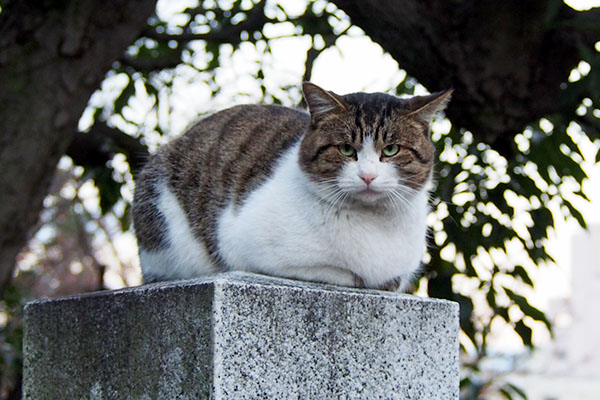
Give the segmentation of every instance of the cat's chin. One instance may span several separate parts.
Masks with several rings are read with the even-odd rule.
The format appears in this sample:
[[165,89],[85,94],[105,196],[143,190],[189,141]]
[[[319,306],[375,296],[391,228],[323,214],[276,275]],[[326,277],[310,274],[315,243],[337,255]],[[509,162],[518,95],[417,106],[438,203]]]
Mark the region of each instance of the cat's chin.
[[368,188],[354,193],[352,196],[353,199],[358,202],[367,205],[375,205],[383,201],[386,197],[384,192],[378,191]]

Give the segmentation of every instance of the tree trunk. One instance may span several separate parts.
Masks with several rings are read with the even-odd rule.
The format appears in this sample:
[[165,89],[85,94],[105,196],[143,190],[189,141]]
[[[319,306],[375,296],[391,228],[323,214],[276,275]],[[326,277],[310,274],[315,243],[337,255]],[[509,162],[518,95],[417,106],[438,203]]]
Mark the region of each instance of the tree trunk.
[[600,39],[600,10],[596,9],[582,13],[572,10],[560,0],[512,1],[487,2],[478,0],[453,1],[443,0],[404,0],[393,2],[385,0],[332,0],[350,16],[354,24],[360,27],[392,56],[406,72],[433,91],[454,87],[455,91],[447,113],[452,122],[471,131],[477,139],[488,143],[506,156],[511,157],[514,136],[527,125],[544,116],[568,108],[575,109],[586,93],[582,93],[567,104],[561,98],[561,84],[567,81],[570,72],[582,58],[580,51],[581,46],[593,49],[594,43]]
[[28,238],[28,231],[34,225],[42,208],[58,160],[65,152],[77,130],[78,121],[91,95],[97,88],[112,64],[139,35],[147,25],[147,20],[154,10],[156,0],[114,1],[74,0],[65,2],[48,0],[36,2],[22,0],[4,1],[0,17],[0,133],[0,248],[0,292],[11,280],[16,256]]

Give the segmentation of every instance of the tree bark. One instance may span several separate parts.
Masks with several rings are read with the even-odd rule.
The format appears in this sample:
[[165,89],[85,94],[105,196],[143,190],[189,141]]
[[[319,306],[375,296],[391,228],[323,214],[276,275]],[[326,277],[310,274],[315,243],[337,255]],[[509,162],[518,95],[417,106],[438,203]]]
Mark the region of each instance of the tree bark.
[[91,95],[98,86],[111,66],[146,27],[148,18],[154,10],[156,0],[114,1],[75,0],[60,2],[50,0],[35,2],[20,0],[4,1],[0,19],[0,133],[0,248],[0,292],[11,280],[16,256],[28,238],[28,231],[36,222],[58,161],[70,144],[77,129],[78,121]]
[[542,117],[569,107],[576,108],[582,98],[590,94],[582,93],[567,104],[561,98],[561,84],[567,81],[570,72],[582,58],[580,46],[593,49],[594,43],[600,39],[600,11],[576,12],[559,0],[511,1],[488,2],[476,0],[453,1],[443,0],[404,0],[392,2],[388,0],[332,0],[350,16],[354,24],[362,28],[366,34],[381,45],[407,72],[432,91],[453,87],[455,91],[447,115],[455,124],[472,132],[477,139],[488,143],[508,157],[512,155],[513,137],[527,125]]

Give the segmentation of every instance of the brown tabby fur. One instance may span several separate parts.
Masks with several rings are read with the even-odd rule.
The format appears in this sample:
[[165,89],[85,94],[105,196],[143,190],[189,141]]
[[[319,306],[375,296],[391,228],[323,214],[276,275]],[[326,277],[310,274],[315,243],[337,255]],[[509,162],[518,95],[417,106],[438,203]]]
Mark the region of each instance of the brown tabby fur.
[[216,254],[215,230],[217,216],[228,199],[232,198],[238,205],[259,184],[269,175],[280,155],[297,141],[306,130],[310,122],[308,114],[287,108],[273,105],[241,105],[222,111],[200,120],[183,135],[168,144],[148,162],[149,167],[137,178],[136,193],[137,208],[134,208],[134,221],[140,247],[150,250],[157,250],[165,245],[157,236],[156,224],[152,222],[158,215],[155,205],[156,195],[144,181],[156,179],[156,175],[168,177],[168,183],[177,197],[189,219],[194,234],[206,243],[210,254]]

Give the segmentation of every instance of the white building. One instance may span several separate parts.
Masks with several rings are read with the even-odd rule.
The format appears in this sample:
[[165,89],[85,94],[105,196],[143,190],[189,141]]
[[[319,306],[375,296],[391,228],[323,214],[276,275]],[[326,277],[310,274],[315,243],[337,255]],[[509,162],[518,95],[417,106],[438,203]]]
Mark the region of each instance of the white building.
[[506,380],[525,390],[530,400],[600,400],[600,225],[594,225],[586,232],[580,232],[574,235],[571,244],[571,269],[570,274],[571,296],[565,299],[554,301],[548,313],[555,323],[555,340],[546,346],[537,349],[533,356],[514,372],[507,376]]

